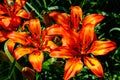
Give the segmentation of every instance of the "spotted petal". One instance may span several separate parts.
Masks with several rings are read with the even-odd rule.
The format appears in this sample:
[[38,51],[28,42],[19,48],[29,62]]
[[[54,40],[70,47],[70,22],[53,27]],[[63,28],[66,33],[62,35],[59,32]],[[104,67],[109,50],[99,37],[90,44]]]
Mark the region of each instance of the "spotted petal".
[[62,33],[64,30],[62,26],[58,24],[54,24],[56,25],[53,25],[47,28],[45,33],[47,34],[45,35],[54,36],[58,35],[61,36],[62,34]]
[[19,10],[16,14],[16,16],[18,16],[22,18],[29,19],[30,17],[30,15],[23,9]]
[[50,18],[51,17],[57,22],[63,26],[68,27],[69,27],[70,22],[69,24],[70,18],[66,13],[60,13],[56,11],[53,11],[49,13]]
[[84,56],[84,62],[87,67],[97,76],[99,77],[103,77],[104,75],[102,66],[100,62],[95,58],[91,58],[86,56],[85,58]]
[[33,67],[36,71],[41,72],[43,59],[44,59],[44,56],[42,51],[35,51],[37,52],[33,52],[33,53],[29,55],[29,60]]
[[29,48],[23,47],[19,47],[15,49],[13,55],[16,59],[17,60],[23,56],[27,54],[29,54],[33,52],[34,50],[34,48]]
[[88,25],[84,25],[81,29],[79,35],[80,33],[80,42],[81,40],[82,48],[83,50],[87,48],[91,43],[94,39],[95,34],[94,36],[95,32],[94,34],[94,25],[90,24],[86,24]]
[[76,54],[77,56],[77,52],[73,50],[68,47],[64,46],[60,46],[62,47],[59,47],[51,51],[50,54],[51,57],[60,58],[73,58]]
[[8,38],[12,39],[15,43],[19,43],[25,45],[30,45],[31,44],[30,40],[31,40],[29,36],[26,32],[10,32],[12,33],[8,34]]
[[29,27],[28,28],[31,33],[32,36],[34,40],[38,41],[39,42],[41,34],[41,25],[39,19],[30,19],[30,21],[23,22],[25,23],[23,24],[22,28],[24,31],[24,26],[27,24],[29,24]]
[[73,27],[75,31],[77,31],[80,23],[80,20],[82,20],[82,9],[78,6],[72,6],[71,9],[71,17],[72,29]]
[[91,14],[87,16],[83,19],[82,24],[83,26],[87,24],[93,24],[95,26],[96,25],[104,19],[103,15],[99,14]]
[[75,76],[75,74],[79,73],[82,69],[83,68],[83,64],[80,59],[81,58],[72,58],[68,60],[65,65],[64,72],[64,80],[67,80]]
[[45,46],[44,50],[49,51],[58,47],[54,42],[50,41],[48,41]]
[[116,48],[116,43],[111,41],[94,41],[89,51],[88,52],[88,53],[92,53],[94,55],[104,55],[113,50]]
[[[57,24],[56,25],[52,25],[52,26],[46,29],[46,35],[51,36],[56,36],[57,35],[62,37],[62,45],[64,46],[68,46],[68,45],[72,46],[78,42],[77,39],[78,41],[78,34],[69,29],[67,30],[61,26]],[[73,36],[75,37],[70,37]],[[50,36],[50,38],[51,38],[51,37]]]

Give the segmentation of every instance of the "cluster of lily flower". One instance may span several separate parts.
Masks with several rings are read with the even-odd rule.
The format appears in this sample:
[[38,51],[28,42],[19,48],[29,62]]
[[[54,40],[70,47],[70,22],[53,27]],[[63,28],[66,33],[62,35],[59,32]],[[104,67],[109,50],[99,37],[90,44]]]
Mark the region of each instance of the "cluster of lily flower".
[[[10,0],[12,4],[8,3],[7,0],[4,0],[4,4],[0,4],[0,42],[8,41],[7,44],[8,49],[13,57],[17,60],[19,60],[22,56],[27,55],[28,55],[28,59],[31,64],[36,71],[41,72],[42,68],[42,64],[44,60],[44,51],[48,51],[50,57],[59,58],[63,58],[67,61],[65,65],[64,72],[64,80],[67,80],[73,77],[82,70],[84,63],[96,76],[101,77],[105,76],[104,75],[103,69],[101,64],[95,56],[104,55],[108,54],[108,53],[116,48],[116,43],[112,41],[108,40],[106,41],[102,41],[97,39],[97,35],[95,34],[94,29],[98,23],[99,23],[104,19],[103,15],[99,14],[90,14],[83,18],[82,11],[82,9],[78,6],[72,6],[70,9],[70,14],[57,12],[58,11],[52,11],[48,14],[49,18],[45,18],[45,24],[48,25],[52,23],[47,19],[51,19],[57,22],[55,23],[57,24],[53,24],[43,30],[40,23],[40,20],[36,18],[32,18],[30,14],[22,8],[25,4],[27,0]],[[58,46],[53,40],[56,36],[60,36],[61,38],[60,39],[62,43]],[[27,32],[26,30],[27,27]],[[18,46],[15,45],[20,45]]]

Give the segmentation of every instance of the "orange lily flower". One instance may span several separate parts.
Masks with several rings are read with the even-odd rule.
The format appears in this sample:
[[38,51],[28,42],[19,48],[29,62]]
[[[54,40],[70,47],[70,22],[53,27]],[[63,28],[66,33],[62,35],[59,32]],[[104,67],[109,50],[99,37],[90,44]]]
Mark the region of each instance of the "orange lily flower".
[[13,1],[15,0],[10,0],[11,3],[15,3],[13,4],[15,5],[8,3],[8,0],[4,0],[4,4],[0,4],[0,26],[2,30],[0,32],[0,42],[4,41],[8,38],[5,36],[3,36],[5,31],[7,34],[9,30],[10,31],[17,30],[17,29],[20,25],[22,20],[22,18],[27,19],[29,19],[30,15],[23,9],[22,8],[25,4],[26,0],[17,0]]
[[1,11],[0,16],[0,24],[4,29],[9,30],[13,30],[18,27],[19,27],[19,26],[21,22],[21,18],[23,18],[27,19],[31,16],[23,9],[22,8],[23,5],[24,7],[26,0],[15,0],[15,2],[12,0],[10,1],[14,3],[14,5],[11,4],[6,1],[8,0],[4,0],[4,4],[2,5],[1,3],[0,8],[0,13]]
[[[45,43],[44,41],[40,39],[42,37],[41,28],[40,22],[39,19],[30,19],[30,21],[26,21],[23,26],[24,29],[24,26],[28,24],[28,30],[30,31],[30,35],[26,32],[10,32],[12,33],[8,34],[8,36],[10,39],[8,42],[8,48],[12,54],[16,59],[17,60],[21,58],[23,56],[27,54],[29,54],[28,58],[30,63],[32,64],[33,68],[39,72],[41,71],[42,67],[42,63],[44,59],[43,51],[44,51],[46,47],[45,46],[44,47]],[[14,46],[16,42],[17,43],[22,44],[22,45],[18,47],[14,50]]]
[[[116,43],[112,41],[108,40],[109,41],[103,41],[97,40],[97,37],[94,31],[94,27],[104,18],[101,14],[91,14],[82,19],[82,9],[78,6],[72,6],[71,9],[71,14],[69,15],[65,13],[61,13],[54,11],[49,14],[49,15],[58,23],[49,27],[45,30],[46,36],[47,38],[53,36],[61,36],[62,38],[62,44],[60,47],[54,48],[55,49],[51,50],[50,55],[51,57],[60,58],[68,58],[68,60],[65,65],[64,72],[64,80],[67,80],[74,76],[81,71],[83,67],[83,62],[96,76],[101,77],[105,76],[104,75],[103,69],[101,63],[94,57],[92,57],[88,54],[94,55],[92,56],[104,55],[113,50],[116,48]],[[79,25],[81,24],[82,26]]]

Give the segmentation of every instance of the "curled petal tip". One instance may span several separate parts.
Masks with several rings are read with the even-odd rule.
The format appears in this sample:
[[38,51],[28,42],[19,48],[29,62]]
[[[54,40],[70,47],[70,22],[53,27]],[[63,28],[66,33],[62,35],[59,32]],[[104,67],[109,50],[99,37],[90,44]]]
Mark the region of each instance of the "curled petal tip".
[[91,14],[87,16],[83,19],[82,24],[83,25],[85,25],[89,23],[95,25],[95,26],[104,19],[104,16],[101,14]]

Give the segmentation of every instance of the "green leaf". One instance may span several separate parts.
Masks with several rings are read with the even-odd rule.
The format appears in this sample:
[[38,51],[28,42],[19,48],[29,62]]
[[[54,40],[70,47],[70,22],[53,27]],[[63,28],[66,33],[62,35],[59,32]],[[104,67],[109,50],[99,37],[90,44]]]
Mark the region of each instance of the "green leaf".
[[[14,59],[9,51],[7,47],[7,42],[9,41],[6,41],[4,46],[4,50],[6,55],[9,59],[12,64],[14,61]],[[19,63],[15,62],[15,65],[21,72],[22,68],[22,67]]]
[[111,29],[110,29],[109,33],[111,33],[113,31],[120,31],[120,28],[116,27],[115,27]]
[[43,65],[43,69],[50,70],[50,69],[49,65],[53,64],[57,59],[55,58],[51,58],[47,60],[43,63],[42,67]]

